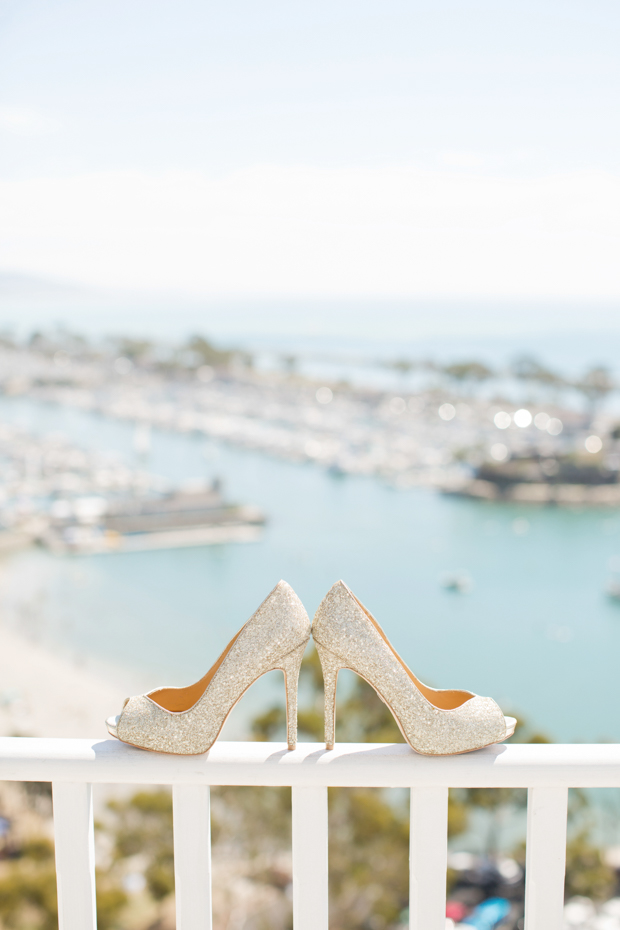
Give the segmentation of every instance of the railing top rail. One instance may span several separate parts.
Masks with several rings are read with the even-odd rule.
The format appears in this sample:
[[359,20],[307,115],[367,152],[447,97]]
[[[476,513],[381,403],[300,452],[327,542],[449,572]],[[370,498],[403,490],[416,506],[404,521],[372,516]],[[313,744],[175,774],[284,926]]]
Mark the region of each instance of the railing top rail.
[[323,744],[301,743],[295,751],[288,752],[284,743],[218,741],[208,753],[198,756],[179,756],[147,752],[113,740],[104,740],[0,737],[0,780],[153,784],[269,785],[273,786],[426,787],[620,787],[620,745],[505,744],[466,754],[444,757],[420,756],[404,744],[340,743],[334,751],[326,752]]

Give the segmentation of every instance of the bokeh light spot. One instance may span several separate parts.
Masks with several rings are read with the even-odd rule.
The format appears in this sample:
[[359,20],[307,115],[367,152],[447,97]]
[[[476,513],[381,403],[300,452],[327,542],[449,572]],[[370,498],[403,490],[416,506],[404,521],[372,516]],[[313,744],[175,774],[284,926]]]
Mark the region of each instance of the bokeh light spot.
[[602,441],[599,436],[595,435],[591,435],[586,438],[584,445],[586,449],[589,453],[595,454],[601,451],[603,445]]
[[517,426],[521,428],[528,427],[532,422],[532,416],[529,410],[521,407],[514,415],[514,421]]
[[500,411],[495,415],[494,420],[495,426],[500,429],[505,429],[509,427],[511,423],[512,419],[511,415],[505,411]]
[[456,413],[456,409],[451,403],[445,403],[440,406],[438,411],[440,418],[446,421],[452,420]]

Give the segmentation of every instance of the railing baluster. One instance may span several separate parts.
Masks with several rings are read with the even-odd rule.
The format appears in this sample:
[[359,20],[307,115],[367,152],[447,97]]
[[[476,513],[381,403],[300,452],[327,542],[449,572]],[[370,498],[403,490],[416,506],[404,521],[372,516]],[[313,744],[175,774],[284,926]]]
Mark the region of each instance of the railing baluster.
[[446,920],[447,824],[448,788],[412,788],[410,805],[410,885],[409,930],[445,930]]
[[293,930],[328,930],[328,804],[326,787],[293,787],[292,792],[292,852],[293,874]]
[[525,930],[562,930],[566,855],[567,799],[569,789],[539,787],[528,789],[526,867]]
[[178,785],[173,785],[173,815],[175,883],[177,930],[212,930],[210,812],[210,788],[205,785]]
[[92,798],[92,785],[87,783],[53,783],[53,806],[58,899],[58,920],[59,930],[96,930],[95,854],[94,849],[94,832]]

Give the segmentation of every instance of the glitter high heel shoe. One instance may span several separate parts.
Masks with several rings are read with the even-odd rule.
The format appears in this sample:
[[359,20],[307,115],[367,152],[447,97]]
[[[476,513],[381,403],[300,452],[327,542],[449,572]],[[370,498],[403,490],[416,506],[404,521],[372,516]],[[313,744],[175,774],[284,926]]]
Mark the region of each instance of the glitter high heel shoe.
[[303,654],[310,636],[311,624],[305,609],[292,588],[285,581],[280,581],[263,603],[232,640],[206,675],[195,684],[182,688],[163,688],[127,699],[119,716],[107,718],[106,724],[110,734],[129,744],[154,751],[181,754],[198,754],[206,752],[216,740],[230,711],[253,682],[265,673],[275,669],[283,669],[286,688],[288,749],[295,749],[297,733],[297,684]]
[[443,755],[463,753],[505,740],[513,734],[516,723],[515,718],[505,717],[499,707],[491,698],[478,696],[468,691],[436,690],[419,682],[392,647],[377,622],[343,582],[339,581],[331,589],[321,603],[314,618],[312,632],[323,670],[325,697],[325,740],[327,749],[334,749],[336,687],[338,673],[341,668],[351,669],[367,681],[390,709],[405,739],[414,750],[423,754]]

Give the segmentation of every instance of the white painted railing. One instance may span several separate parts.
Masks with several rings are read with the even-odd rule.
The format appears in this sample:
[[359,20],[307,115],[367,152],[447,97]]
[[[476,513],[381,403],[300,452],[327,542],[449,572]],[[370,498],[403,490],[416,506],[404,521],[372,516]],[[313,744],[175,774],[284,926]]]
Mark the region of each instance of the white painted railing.
[[447,804],[449,787],[528,787],[525,930],[562,930],[567,798],[568,787],[620,787],[620,745],[502,745],[458,756],[432,758],[417,755],[404,744],[341,744],[328,753],[322,745],[303,743],[290,753],[284,744],[219,741],[207,755],[182,757],[145,752],[113,740],[100,741],[51,739],[1,738],[0,743],[0,780],[52,781],[53,790],[59,906],[59,930],[96,930],[92,783],[171,784],[173,793],[177,930],[211,930],[211,868],[209,806],[209,785],[291,786],[292,790],[293,904],[294,930],[328,930],[327,787],[332,786],[365,787],[405,787],[411,789],[410,930],[445,930],[445,886],[447,851]]

